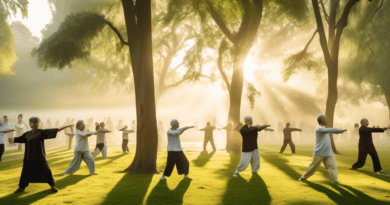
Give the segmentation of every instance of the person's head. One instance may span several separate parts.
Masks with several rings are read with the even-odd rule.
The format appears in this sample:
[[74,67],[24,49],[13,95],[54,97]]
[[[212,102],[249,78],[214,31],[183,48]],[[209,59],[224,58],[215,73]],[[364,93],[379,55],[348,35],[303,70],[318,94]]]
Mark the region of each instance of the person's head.
[[32,129],[34,130],[38,128],[39,124],[39,120],[40,121],[38,117],[31,117],[29,120],[29,124],[31,128]]
[[209,122],[207,122],[206,125],[209,126],[212,124]]
[[104,129],[105,125],[104,121],[103,123],[102,121],[100,124],[100,127]]
[[249,126],[253,124],[252,117],[248,115],[244,117],[244,121],[246,125],[250,125]]
[[8,117],[6,116],[3,117],[4,123],[7,123],[8,121]]
[[18,120],[20,120],[21,121],[23,117],[23,115],[21,114],[18,115]]
[[324,115],[320,115],[317,117],[317,121],[319,125],[326,126],[327,124],[327,117]]
[[362,127],[366,127],[370,124],[369,123],[368,119],[364,118],[360,120],[362,121],[360,122]]
[[83,120],[78,120],[76,124],[76,129],[81,130],[79,131],[83,131],[85,129],[85,125]]
[[287,123],[286,126],[288,129],[290,127],[290,123]]
[[100,127],[100,126],[98,122],[96,122],[95,125],[95,129],[96,131],[101,128]]
[[179,123],[177,119],[172,119],[170,123],[170,125],[173,127],[171,128],[177,129],[179,127]]
[[359,124],[357,123],[355,123],[354,127],[357,128],[359,127]]

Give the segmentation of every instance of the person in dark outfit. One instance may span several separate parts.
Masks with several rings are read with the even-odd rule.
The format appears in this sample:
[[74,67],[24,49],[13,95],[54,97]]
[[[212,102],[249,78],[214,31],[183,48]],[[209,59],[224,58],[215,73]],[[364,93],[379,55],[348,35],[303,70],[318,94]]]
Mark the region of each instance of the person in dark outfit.
[[65,126],[59,129],[38,129],[39,123],[39,118],[35,117],[29,118],[29,124],[32,130],[24,133],[22,136],[14,138],[9,138],[9,141],[11,144],[16,143],[25,143],[25,151],[22,171],[19,184],[19,188],[13,193],[18,193],[23,192],[26,187],[31,183],[48,183],[51,187],[52,192],[58,192],[58,190],[55,186],[53,177],[50,169],[46,160],[46,156],[44,142],[45,139],[50,139],[55,138],[58,132],[64,130],[65,128],[72,127],[72,125]]
[[295,145],[292,140],[291,133],[293,131],[302,131],[302,129],[292,128],[290,128],[290,123],[287,123],[285,128],[283,130],[284,138],[284,142],[280,151],[280,153],[283,153],[288,144],[289,144],[293,154],[295,154]]
[[206,152],[206,148],[209,141],[211,145],[214,153],[216,150],[216,148],[213,137],[213,132],[216,128],[215,126],[211,126],[209,121],[208,123],[207,121],[206,127],[202,129],[198,130],[200,131],[204,131],[205,133],[204,138],[203,151]]
[[243,141],[242,142],[242,154],[239,165],[238,166],[233,176],[233,177],[237,177],[237,173],[244,171],[249,165],[249,163],[251,163],[252,171],[252,173],[257,173],[260,169],[260,156],[257,143],[258,136],[258,132],[270,126],[271,125],[267,125],[259,126],[260,125],[252,126],[252,124],[253,124],[251,116],[247,116],[244,118],[245,124],[240,130],[240,132],[242,136]]
[[364,166],[366,159],[366,158],[368,154],[371,156],[373,163],[374,168],[374,172],[378,172],[382,175],[386,176],[390,176],[390,175],[385,173],[382,169],[380,163],[379,158],[372,140],[372,133],[375,132],[383,132],[389,128],[370,128],[368,127],[369,123],[367,119],[363,118],[361,121],[361,126],[359,129],[359,141],[358,148],[359,152],[358,157],[358,161],[352,166],[351,170],[355,170]]

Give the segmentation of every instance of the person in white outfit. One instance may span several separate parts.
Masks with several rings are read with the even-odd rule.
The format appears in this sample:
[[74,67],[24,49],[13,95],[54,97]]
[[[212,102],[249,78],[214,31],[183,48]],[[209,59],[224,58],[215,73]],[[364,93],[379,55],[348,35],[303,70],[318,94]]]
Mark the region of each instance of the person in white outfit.
[[244,119],[245,124],[240,130],[243,139],[242,142],[242,153],[241,157],[240,162],[234,174],[233,173],[233,177],[237,177],[237,174],[243,171],[248,167],[250,162],[252,169],[252,173],[257,173],[260,169],[260,156],[257,143],[258,136],[258,132],[263,130],[270,126],[271,125],[267,125],[259,126],[261,125],[252,126],[253,122],[252,117],[248,115]]
[[316,142],[313,154],[313,161],[309,166],[307,170],[301,177],[298,181],[303,181],[305,180],[314,174],[322,162],[324,164],[325,168],[329,172],[330,178],[333,183],[338,183],[338,176],[336,162],[334,154],[332,149],[331,144],[329,133],[338,134],[344,133],[346,130],[335,128],[326,128],[327,122],[327,118],[324,114],[317,117],[318,124],[315,130],[316,136]]
[[90,173],[90,175],[96,175],[95,170],[95,161],[91,154],[90,154],[88,142],[88,137],[98,134],[95,132],[83,132],[85,128],[85,125],[83,120],[79,120],[76,124],[76,133],[75,131],[76,146],[74,150],[74,157],[68,168],[63,172],[63,175],[68,174],[72,174],[76,172],[80,167],[82,159],[85,163],[86,163]]
[[181,128],[179,128],[179,124],[178,120],[174,119],[170,121],[171,129],[167,130],[168,140],[167,152],[168,150],[167,164],[161,180],[164,180],[172,174],[175,164],[179,175],[184,174],[184,178],[190,178],[188,177],[189,169],[189,162],[184,153],[182,149],[180,140],[180,136],[185,130],[196,127],[194,126],[189,126]]
[[5,126],[4,122],[0,119],[0,163],[2,160],[2,156],[5,150],[4,143],[5,145],[5,134],[8,133],[15,131],[11,129],[10,130],[8,126]]
[[[16,136],[17,137],[18,137],[22,135],[26,130],[27,132],[28,127],[26,123],[22,121],[23,116],[24,115],[20,114],[18,116],[18,120],[16,124],[15,122],[14,128],[15,126]],[[22,145],[24,144],[20,143],[16,143],[18,144],[18,150],[22,150]]]

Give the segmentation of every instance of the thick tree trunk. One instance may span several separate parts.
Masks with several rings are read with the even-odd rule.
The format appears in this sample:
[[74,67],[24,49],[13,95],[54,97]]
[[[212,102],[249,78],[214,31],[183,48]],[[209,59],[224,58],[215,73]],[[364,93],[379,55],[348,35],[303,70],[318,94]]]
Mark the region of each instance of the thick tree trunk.
[[156,114],[154,90],[154,85],[151,30],[151,7],[150,0],[138,1],[135,7],[132,0],[122,0],[129,41],[131,58],[134,78],[135,95],[136,103],[137,125],[137,141],[135,157],[131,165],[124,171],[133,174],[152,174],[157,173],[156,161],[157,157],[157,144],[158,138],[157,133]]
[[[328,68],[328,93],[326,105],[326,109],[325,114],[328,118],[327,127],[331,128],[333,127],[334,119],[334,114],[338,96],[337,86],[338,68],[334,64],[332,68]],[[332,149],[335,154],[339,154],[336,148],[334,141],[333,135],[331,133],[330,136]]]

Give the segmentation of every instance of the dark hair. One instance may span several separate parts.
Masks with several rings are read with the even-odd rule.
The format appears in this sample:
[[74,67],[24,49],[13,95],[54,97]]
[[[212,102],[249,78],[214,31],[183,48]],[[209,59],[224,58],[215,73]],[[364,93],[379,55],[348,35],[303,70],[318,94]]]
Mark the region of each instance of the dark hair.
[[99,123],[97,126],[96,124],[95,130],[97,131],[100,127]]
[[31,122],[38,123],[39,122],[39,118],[37,117],[32,117],[28,120]]
[[322,124],[323,120],[323,117],[326,115],[319,115],[317,118],[317,122],[320,124]]

